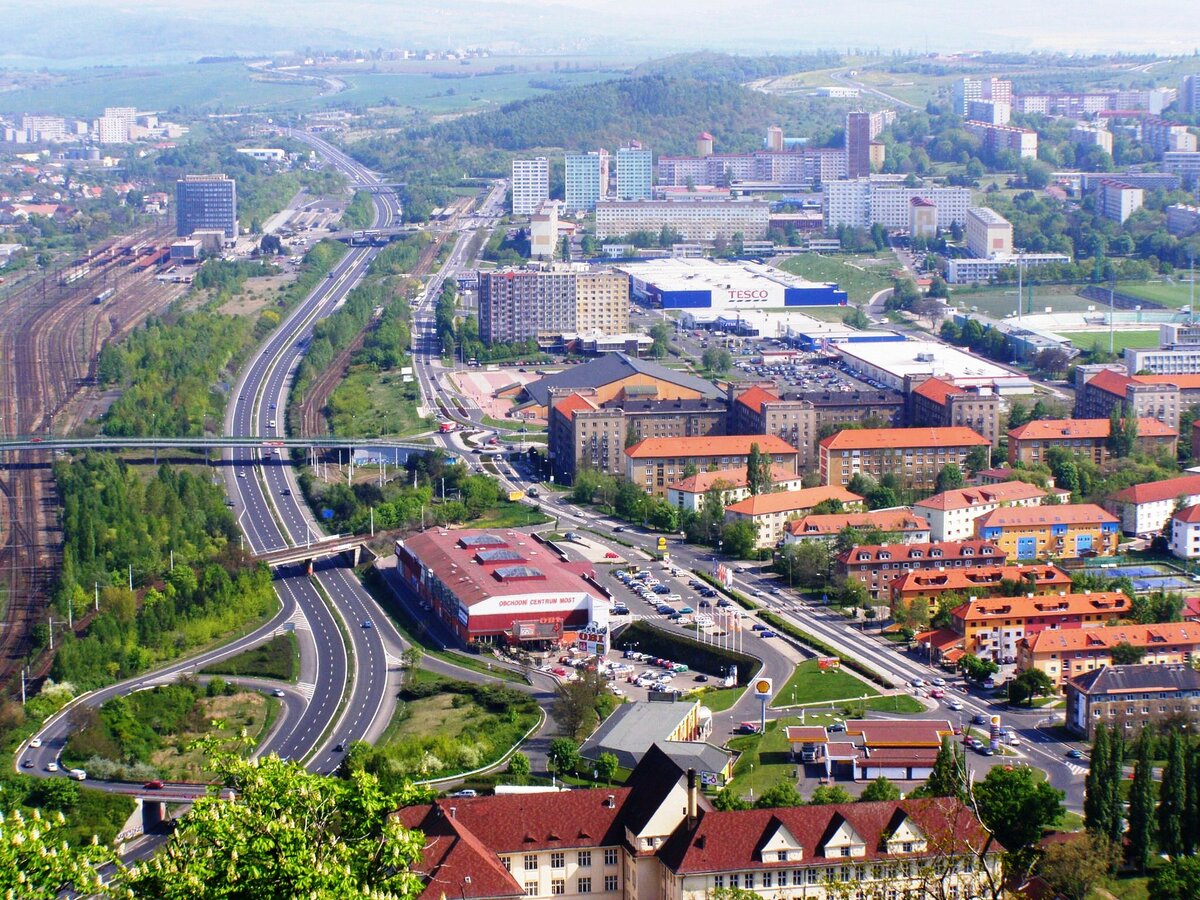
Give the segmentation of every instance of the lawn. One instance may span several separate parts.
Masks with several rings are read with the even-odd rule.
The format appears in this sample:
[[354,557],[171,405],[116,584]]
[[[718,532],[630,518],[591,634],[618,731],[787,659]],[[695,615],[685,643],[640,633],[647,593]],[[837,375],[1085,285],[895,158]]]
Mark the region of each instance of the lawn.
[[298,676],[299,666],[299,653],[294,633],[286,633],[274,637],[266,643],[225,660],[212,664],[201,671],[205,674],[215,674],[235,676],[254,676],[280,679],[285,681],[294,682]]
[[1187,274],[1183,273],[1178,281],[1157,280],[1130,282],[1118,282],[1116,287],[1119,292],[1146,299],[1168,308],[1178,308],[1188,305],[1190,288]]
[[723,712],[735,705],[747,689],[742,686],[730,688],[707,688],[692,692],[690,698],[699,700],[701,704],[714,712]]
[[815,658],[798,664],[786,683],[778,690],[770,705],[774,708],[788,708],[796,706],[824,703],[878,696],[878,691],[849,672],[839,669],[821,671]]
[[497,505],[488,510],[478,519],[473,520],[468,524],[473,528],[507,528],[533,526],[554,521],[551,517],[522,502],[512,502],[502,499]]
[[913,697],[905,694],[897,694],[897,695],[874,697],[867,700],[865,708],[872,711],[899,714],[915,714],[925,712],[925,707]]
[[900,265],[889,250],[875,255],[853,254],[826,256],[813,253],[800,254],[783,260],[777,264],[778,268],[811,281],[822,282],[836,282],[841,289],[846,291],[851,302],[867,302],[876,291],[891,286],[890,271]]
[[[950,302],[954,305],[969,311],[978,311],[994,318],[1001,319],[1016,311],[1016,285],[996,285],[967,288],[952,289]],[[1048,306],[1054,312],[1085,312],[1098,306],[1096,301],[1086,299],[1078,295],[1079,285],[1034,285],[1032,304],[1029,299],[1029,287],[1025,288],[1025,312],[1043,313]]]
[[[1156,329],[1132,331],[1115,330],[1112,335],[1112,345],[1115,353],[1120,353],[1126,348],[1145,349],[1156,348],[1159,344],[1159,333]],[[1077,332],[1073,333],[1063,332],[1064,336],[1069,338],[1075,348],[1083,351],[1099,349],[1106,352],[1110,344],[1110,337],[1108,331],[1102,332]]]
[[791,779],[797,763],[790,759],[790,746],[785,735],[784,726],[801,724],[801,720],[792,716],[768,722],[765,734],[744,736],[731,739],[727,745],[740,754],[734,768],[734,776],[730,786],[737,795],[744,796],[751,792],[757,796],[784,778]]
[[329,405],[332,415],[334,434],[372,437],[404,437],[429,431],[433,426],[432,420],[418,416],[415,382],[406,383],[398,370],[379,371],[368,368],[352,370],[331,395]]

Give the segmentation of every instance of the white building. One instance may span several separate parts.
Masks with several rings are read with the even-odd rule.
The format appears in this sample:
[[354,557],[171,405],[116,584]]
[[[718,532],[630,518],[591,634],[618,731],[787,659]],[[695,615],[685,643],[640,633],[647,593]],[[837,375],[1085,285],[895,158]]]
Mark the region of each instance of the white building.
[[955,82],[952,88],[953,107],[956,114],[963,117],[967,116],[972,101],[991,101],[1012,104],[1013,94],[1011,81],[994,77],[986,78],[974,78],[966,77]]
[[68,135],[64,118],[55,116],[33,115],[23,115],[22,120],[22,128],[27,132],[29,141],[40,142],[54,142],[66,140]]
[[1019,255],[1015,254],[997,255],[990,258],[964,258],[947,260],[947,282],[953,284],[968,284],[988,281],[997,276],[1002,269],[1021,265],[1027,269],[1050,263],[1066,263],[1070,261],[1067,255],[1053,253],[1024,253]]
[[969,133],[981,138],[986,153],[992,156],[1007,152],[1012,153],[1021,158],[1037,159],[1038,137],[1036,131],[1016,126],[974,121],[967,121],[964,126]]
[[[973,538],[975,534],[974,522],[977,518],[995,509],[1008,506],[1040,506],[1048,493],[1037,486],[1018,481],[1011,481],[975,488],[965,488],[941,493],[914,504],[913,512],[929,520],[932,541],[965,541]],[[1061,492],[1060,499],[1064,493],[1069,502],[1070,492]]]
[[937,207],[937,220],[943,228],[955,223],[965,226],[966,212],[971,205],[971,189],[963,187],[922,186],[909,189],[903,185],[904,175],[873,175],[868,178],[832,181],[824,184],[824,209],[827,229],[833,230],[840,226],[868,228],[877,223],[889,228],[904,229],[908,227],[912,198],[918,198],[932,202]]
[[560,202],[546,200],[530,215],[530,255],[534,258],[553,258],[559,247],[559,218],[558,213]]
[[992,387],[1001,393],[1028,393],[1033,385],[1027,376],[940,342],[939,341],[907,341],[863,344],[855,343],[838,344],[833,349],[851,369],[891,389],[904,391],[906,377],[915,380],[935,377],[953,382],[960,387]]
[[608,152],[602,149],[585,153],[568,153],[565,157],[565,208],[569,212],[593,211],[598,202],[606,197],[608,192],[609,162]]
[[1162,481],[1138,484],[1117,492],[1103,505],[1121,520],[1122,532],[1132,536],[1147,536],[1160,535],[1179,504],[1190,507],[1200,502],[1200,475],[1186,475]]
[[601,240],[641,231],[659,232],[666,227],[678,233],[683,240],[711,242],[719,239],[730,240],[738,233],[745,240],[761,240],[767,235],[770,204],[755,200],[728,200],[720,202],[686,203],[644,200],[640,201],[602,201],[596,205],[596,237]]
[[549,198],[549,176],[548,161],[544,156],[532,159],[514,159],[512,163],[512,210],[514,215],[529,215],[536,211],[539,205]]
[[969,102],[966,116],[968,120],[983,122],[996,125],[1008,125],[1011,119],[1012,106],[1009,102],[984,100],[973,100]]
[[237,152],[251,157],[262,162],[281,162],[287,159],[287,155],[285,150],[277,148],[239,148]]
[[618,148],[616,155],[616,195],[618,200],[647,200],[652,198],[653,190],[653,156],[651,150],[635,144],[628,147]]
[[1112,179],[1106,179],[1100,182],[1098,194],[1098,205],[1103,216],[1112,220],[1124,223],[1132,213],[1143,205],[1144,197],[1143,189]]
[[102,144],[120,144],[130,142],[133,130],[136,124],[137,112],[135,107],[106,107],[103,115],[97,119],[96,128],[98,142]]
[[1125,364],[1129,372],[1148,372],[1155,375],[1191,375],[1200,374],[1200,346],[1185,346],[1171,348],[1147,349],[1126,348],[1124,355]]
[[[667,497],[669,503],[682,511],[698,513],[704,508],[707,492],[717,488],[723,505],[727,506],[750,497],[746,468],[737,468],[700,472],[668,486]],[[796,491],[803,488],[803,477],[782,466],[772,466],[772,486],[775,491]]]
[[967,210],[966,223],[966,239],[968,248],[973,255],[980,258],[986,258],[995,255],[1007,255],[1012,253],[1012,224],[998,213],[988,207],[972,207]]
[[1191,505],[1171,516],[1171,535],[1169,546],[1172,554],[1178,558],[1187,559],[1200,558],[1200,505]]
[[1072,128],[1070,136],[1073,143],[1081,147],[1097,146],[1111,155],[1113,150],[1113,135],[1107,128],[1096,126],[1080,124]]

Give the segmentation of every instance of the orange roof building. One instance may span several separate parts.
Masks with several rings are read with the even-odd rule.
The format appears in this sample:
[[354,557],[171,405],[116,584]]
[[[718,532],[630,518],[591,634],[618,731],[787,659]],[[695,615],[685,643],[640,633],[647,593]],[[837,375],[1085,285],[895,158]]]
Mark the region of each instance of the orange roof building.
[[[1149,536],[1161,534],[1179,502],[1186,506],[1200,503],[1200,475],[1185,475],[1161,481],[1137,484],[1112,494],[1105,503],[1105,508],[1120,517],[1122,531],[1128,535],[1140,535]],[[1193,447],[1200,447],[1196,442],[1193,434]]]
[[1095,504],[1000,508],[975,519],[976,535],[982,539],[994,541],[1006,551],[1010,559],[1023,560],[1115,555],[1119,539],[1119,519]]
[[862,510],[864,498],[841,487],[833,486],[820,486],[783,492],[777,492],[749,496],[725,508],[725,521],[730,522],[745,520],[751,522],[757,529],[757,547],[764,548],[776,546],[783,536],[785,523],[790,520],[805,515],[820,503],[830,500],[838,501],[849,509]]
[[873,599],[886,601],[890,595],[891,582],[905,573],[915,571],[993,567],[1004,563],[1006,554],[995,545],[987,541],[970,540],[959,542],[953,542],[864,545],[856,546],[838,556],[838,570],[847,577],[860,580]]
[[1115,625],[1099,627],[1041,631],[1020,640],[1017,645],[1017,661],[1019,669],[1037,668],[1046,673],[1057,686],[1067,679],[1112,663],[1112,648],[1120,644],[1126,644],[1144,651],[1142,664],[1188,664],[1200,648],[1200,624],[1190,622],[1148,625]]
[[1121,592],[1064,593],[1038,596],[996,597],[966,602],[952,611],[952,628],[964,639],[963,646],[966,652],[1001,663],[1014,660],[1017,654],[1017,644],[1022,638],[1050,629],[1089,629],[1114,624],[1129,613],[1132,600]]
[[790,469],[794,473],[798,472],[798,451],[777,436],[760,434],[693,437],[647,438],[625,449],[626,480],[645,489],[649,493],[665,497],[667,487],[683,477],[684,469],[691,465],[699,469],[717,468],[724,469],[745,467],[752,447],[757,446],[759,452],[769,456],[772,464]]
[[929,571],[909,571],[891,582],[891,595],[893,606],[899,602],[927,601],[932,612],[936,610],[941,596],[948,593],[956,593],[968,598],[993,597],[1003,588],[1005,582],[1019,583],[1026,594],[1041,595],[1069,591],[1072,583],[1067,573],[1053,565],[993,565],[970,569],[952,568]]
[[[1097,419],[1069,419],[1037,420],[1010,431],[1008,457],[1011,466],[1019,461],[1026,465],[1033,465],[1045,461],[1051,448],[1061,448],[1077,456],[1081,456],[1099,465],[1108,464],[1111,455],[1108,445],[1111,423],[1109,418]],[[1174,456],[1178,437],[1177,429],[1151,418],[1139,418],[1135,448],[1137,452],[1152,454],[1159,450],[1165,450]]]
[[[722,501],[727,507],[750,496],[746,467],[698,472],[668,486],[667,501],[681,510],[698,512],[702,510],[706,501],[706,494],[711,490],[719,487]],[[772,487],[777,491],[790,492],[803,488],[803,478],[786,466],[772,465]]]
[[859,513],[810,515],[787,522],[784,537],[785,543],[802,540],[831,539],[847,528],[901,533],[905,542],[919,543],[929,541],[929,527],[927,521],[906,508],[889,510],[879,510]]
[[[995,509],[1011,506],[1040,506],[1048,492],[1032,484],[1018,481],[1010,481],[998,484],[947,491],[933,496],[914,504],[914,511],[929,519],[934,540],[964,540],[974,535],[974,523],[977,518]],[[1070,492],[1057,492],[1060,501],[1070,501]]]
[[871,476],[877,480],[885,474],[895,474],[911,489],[932,490],[942,469],[952,463],[963,469],[968,454],[975,447],[989,447],[990,441],[971,429],[961,426],[926,428],[896,428],[844,430],[822,440],[819,446],[821,483],[847,485],[856,473]]

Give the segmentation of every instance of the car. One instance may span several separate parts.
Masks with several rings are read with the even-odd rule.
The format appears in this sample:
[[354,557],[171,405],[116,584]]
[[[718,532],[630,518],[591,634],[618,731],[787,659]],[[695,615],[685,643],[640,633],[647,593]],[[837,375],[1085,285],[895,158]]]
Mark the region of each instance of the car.
[[973,716],[972,720],[973,724],[980,725],[986,725],[990,723],[989,717],[986,714],[978,713]]
[[623,606],[614,606],[611,610],[611,614],[621,616],[630,615],[630,611],[627,607]]
[[32,759],[27,758],[22,761],[22,768],[33,768],[34,763]]
[[690,606],[685,605],[685,606],[680,607],[679,611],[685,615],[689,615],[694,614],[695,610]]
[[619,555],[616,553],[611,551],[607,551],[604,555],[606,559],[619,559]]
[[1007,743],[1011,746],[1021,746],[1021,740],[1017,734],[1014,733],[1009,735],[1007,739]]
[[771,630],[764,630],[759,632],[759,637],[765,639],[778,637],[777,633]]
[[269,422],[269,427],[271,428],[275,428],[276,426],[276,420],[274,419],[270,419]]
[[936,699],[940,699],[944,697],[945,693],[943,689],[939,688],[932,688],[929,693],[930,697]]
[[846,729],[844,722],[837,721],[829,725],[827,730],[830,732],[844,732]]
[[472,789],[463,789],[453,793],[451,796],[459,798],[473,798],[478,796],[477,791]]
[[995,751],[989,746],[980,744],[976,749],[979,754],[985,756],[995,756]]
[[237,475],[237,477],[241,478],[245,478],[246,474],[245,470],[238,470]]
[[666,595],[665,594],[664,599],[669,602],[679,602],[682,600],[682,596],[678,594],[674,593],[670,593]]
[[954,711],[960,711],[963,709],[963,705],[960,700],[954,699],[950,699],[946,704],[947,708]]
[[281,491],[281,495],[286,496],[291,496],[291,492],[289,488],[283,488]]
[[83,781],[87,779],[87,774],[85,770],[75,768],[71,768],[68,773],[70,778],[77,781]]
[[735,733],[740,734],[756,734],[760,732],[760,727],[758,723],[744,722],[735,727]]
[[269,404],[269,409],[273,411],[274,410],[276,410],[276,404],[273,402]]
[[618,526],[613,527],[612,532],[615,533],[620,533],[626,530],[624,526]]
[[334,752],[343,752],[345,749],[345,742],[340,740],[334,747]]
[[558,677],[564,677],[568,675],[568,669],[562,666],[556,666],[551,668],[550,673]]
[[143,788],[149,790],[162,790],[164,787],[164,782],[160,780],[152,780],[144,783]]
[[728,608],[732,606],[732,602],[729,600],[724,598],[718,599],[717,606],[720,608]]
[[45,770],[52,773],[59,771],[59,767],[57,763],[52,761],[46,764]]
[[42,739],[38,738],[33,738],[29,743],[30,748],[36,749],[41,747],[43,744]]
[[708,599],[701,598],[698,603],[699,608],[711,608],[712,604]]
[[945,687],[946,683],[945,679],[940,677],[936,677],[931,680],[932,684],[939,687]]
[[707,683],[709,680],[709,676],[702,674],[697,674],[693,680],[698,683]]
[[373,625],[370,619],[362,621],[362,629],[372,629]]
[[285,692],[281,689],[277,688],[272,691],[272,696],[279,698],[286,696]]
[[910,682],[910,686],[919,688],[924,686],[925,682],[920,678],[913,678]]
[[768,630],[768,626],[760,622],[755,622],[752,626],[752,630],[757,631],[763,631]]
[[1072,748],[1066,752],[1066,758],[1077,759],[1082,759],[1084,755],[1078,748]]

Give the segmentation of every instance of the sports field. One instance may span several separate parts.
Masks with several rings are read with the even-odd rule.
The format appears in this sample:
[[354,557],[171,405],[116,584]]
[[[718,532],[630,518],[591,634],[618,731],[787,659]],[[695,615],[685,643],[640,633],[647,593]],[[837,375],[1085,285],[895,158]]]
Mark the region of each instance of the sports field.
[[[1113,333],[1113,342],[1114,352],[1121,353],[1125,348],[1144,349],[1156,348],[1159,344],[1159,331],[1155,330],[1123,331],[1118,330]],[[1109,334],[1106,330],[1094,332],[1059,332],[1065,337],[1070,338],[1074,347],[1084,351],[1096,349],[1107,352],[1109,345]]]
[[[974,288],[951,290],[951,300],[953,304],[969,310],[974,310],[995,318],[1001,319],[1016,311],[1017,289],[1015,285],[997,285]],[[1023,313],[1043,314],[1048,306],[1052,312],[1086,312],[1090,307],[1097,307],[1096,301],[1083,298],[1077,294],[1079,285],[1035,285],[1032,290],[1032,302],[1029,287],[1024,288],[1025,298]]]
[[1136,282],[1117,282],[1117,291],[1137,297],[1141,297],[1169,308],[1179,308],[1188,304],[1190,287],[1187,273],[1183,273],[1178,279],[1170,280],[1160,279]]

